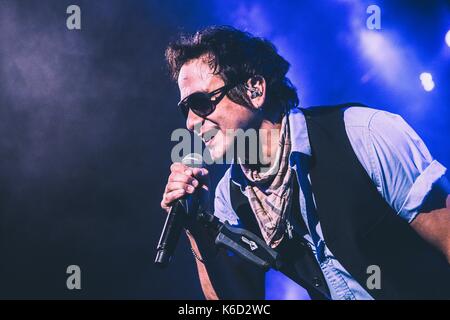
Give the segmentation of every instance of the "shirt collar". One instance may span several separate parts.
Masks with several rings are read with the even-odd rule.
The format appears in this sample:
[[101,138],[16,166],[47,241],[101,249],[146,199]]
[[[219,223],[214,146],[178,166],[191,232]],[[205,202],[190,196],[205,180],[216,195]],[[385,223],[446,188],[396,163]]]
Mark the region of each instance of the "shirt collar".
[[309,156],[312,154],[309,139],[305,117],[303,113],[300,108],[295,108],[290,111],[288,115],[289,119],[290,130],[291,144],[291,156],[293,152],[299,152]]

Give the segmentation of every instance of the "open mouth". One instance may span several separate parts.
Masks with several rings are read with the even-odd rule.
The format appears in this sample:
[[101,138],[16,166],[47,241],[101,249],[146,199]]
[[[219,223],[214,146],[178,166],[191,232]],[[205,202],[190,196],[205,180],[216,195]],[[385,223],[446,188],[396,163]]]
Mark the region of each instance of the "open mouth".
[[204,142],[206,146],[207,146],[212,142],[215,137],[216,136],[209,136],[211,137],[205,138],[203,140]]
[[218,131],[217,129],[212,129],[206,132],[202,135],[202,139],[205,144],[206,145],[210,144],[215,137]]

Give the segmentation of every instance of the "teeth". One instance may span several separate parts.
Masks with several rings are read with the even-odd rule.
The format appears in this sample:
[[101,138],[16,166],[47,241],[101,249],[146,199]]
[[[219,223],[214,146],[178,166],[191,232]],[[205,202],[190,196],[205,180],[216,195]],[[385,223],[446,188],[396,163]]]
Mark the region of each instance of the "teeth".
[[201,138],[205,144],[212,140],[216,135],[218,131],[217,129],[211,129],[206,132],[200,135]]

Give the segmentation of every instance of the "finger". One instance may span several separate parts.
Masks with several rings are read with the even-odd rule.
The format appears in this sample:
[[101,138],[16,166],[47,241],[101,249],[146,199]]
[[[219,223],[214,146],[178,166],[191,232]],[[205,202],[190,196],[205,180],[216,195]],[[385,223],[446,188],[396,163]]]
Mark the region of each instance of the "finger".
[[208,169],[204,168],[202,168],[203,177],[204,176],[210,175],[209,174],[209,173]]
[[173,172],[184,172],[184,171],[189,168],[185,165],[179,162],[174,162],[170,167],[170,171]]
[[207,169],[205,168],[194,168],[193,171],[193,176],[202,184],[209,184],[209,173]]
[[165,194],[161,203],[161,206],[164,208],[162,209],[166,209],[169,207],[177,200],[183,197],[186,193],[187,192],[183,189],[179,189]]
[[168,181],[171,182],[181,182],[187,184],[189,184],[195,187],[196,187],[200,184],[199,183],[196,179],[191,176],[187,175],[183,173],[172,173],[169,177]]
[[168,182],[166,189],[166,193],[169,192],[171,192],[177,190],[184,190],[188,193],[192,193],[195,191],[195,187],[189,184],[187,184],[183,182],[170,182],[169,184]]
[[202,176],[202,169],[200,168],[192,168],[192,175],[197,177],[198,176]]
[[193,170],[195,170],[194,172],[194,176],[198,176],[205,177],[209,175],[209,171],[205,168],[196,168]]
[[168,207],[167,205],[164,198],[163,197],[163,201],[162,199],[160,205],[162,209],[167,211],[169,209],[169,205]]

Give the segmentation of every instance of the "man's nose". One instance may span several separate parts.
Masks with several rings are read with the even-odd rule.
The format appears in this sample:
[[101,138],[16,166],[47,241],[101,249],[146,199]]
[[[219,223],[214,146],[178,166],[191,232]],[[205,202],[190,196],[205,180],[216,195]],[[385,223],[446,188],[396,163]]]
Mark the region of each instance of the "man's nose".
[[188,115],[186,122],[186,126],[188,130],[192,131],[198,134],[202,125],[205,120],[205,119],[197,115],[191,110],[189,110]]

